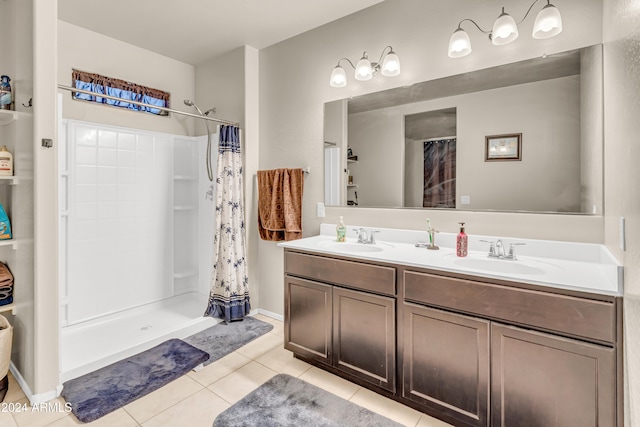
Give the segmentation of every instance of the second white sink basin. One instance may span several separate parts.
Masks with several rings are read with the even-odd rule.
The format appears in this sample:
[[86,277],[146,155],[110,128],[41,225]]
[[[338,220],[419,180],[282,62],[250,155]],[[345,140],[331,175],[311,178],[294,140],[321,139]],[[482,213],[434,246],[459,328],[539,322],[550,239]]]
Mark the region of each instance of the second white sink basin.
[[550,263],[531,261],[533,260],[518,260],[514,261],[498,259],[468,257],[470,258],[458,258],[453,263],[462,267],[490,272],[510,274],[535,275],[542,275],[547,273],[551,270],[557,270],[561,268]]

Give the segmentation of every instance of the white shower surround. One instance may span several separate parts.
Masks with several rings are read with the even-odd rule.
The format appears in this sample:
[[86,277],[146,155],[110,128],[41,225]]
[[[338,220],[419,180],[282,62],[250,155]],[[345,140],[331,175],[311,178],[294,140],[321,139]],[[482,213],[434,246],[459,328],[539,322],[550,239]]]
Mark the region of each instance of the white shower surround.
[[[201,317],[206,306],[211,270],[211,246],[213,227],[213,202],[205,197],[210,184],[206,177],[205,163],[206,137],[180,136],[64,119],[60,124],[61,143],[60,152],[60,238],[61,252],[60,308],[62,381],[71,378],[151,346],[168,337],[184,337],[214,324],[215,320]],[[217,133],[211,137],[217,144]]]

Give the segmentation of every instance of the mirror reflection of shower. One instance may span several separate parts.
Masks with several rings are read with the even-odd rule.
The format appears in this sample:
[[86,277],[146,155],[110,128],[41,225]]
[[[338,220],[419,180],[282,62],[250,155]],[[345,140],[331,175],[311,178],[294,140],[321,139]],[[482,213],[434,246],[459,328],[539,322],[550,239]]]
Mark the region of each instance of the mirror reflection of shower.
[[[212,146],[211,137],[211,132],[208,121],[205,119],[205,124],[207,131],[207,143],[206,160],[208,177],[210,182],[213,182],[213,173],[211,161],[211,144]],[[184,105],[194,107],[200,115],[204,117],[209,115],[211,113],[215,114],[216,110],[214,107],[204,112],[191,100],[184,100]],[[210,197],[208,191],[206,197]]]

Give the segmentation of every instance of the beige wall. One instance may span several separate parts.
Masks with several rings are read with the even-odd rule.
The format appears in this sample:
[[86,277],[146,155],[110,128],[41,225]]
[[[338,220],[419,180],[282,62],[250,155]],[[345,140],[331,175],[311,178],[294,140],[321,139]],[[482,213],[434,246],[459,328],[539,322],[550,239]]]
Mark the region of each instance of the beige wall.
[[[640,145],[637,140],[640,133],[640,57],[640,2],[629,0],[604,0],[605,114],[605,243],[624,262],[624,300],[625,356],[626,414],[625,425],[629,427],[640,425],[640,193],[638,186],[640,179]],[[626,252],[619,249],[619,217],[626,218]]]
[[[542,54],[588,46],[602,42],[602,1],[596,0],[562,3],[562,13],[568,20],[560,37],[544,40],[535,40],[529,37],[534,19],[530,18],[520,27],[521,35],[517,42],[497,48],[471,26],[468,30],[475,51],[467,57],[456,60],[447,57],[448,40],[460,20],[468,16],[488,28],[500,11],[500,4],[493,0],[461,0],[454,2],[427,0],[389,0],[367,9],[262,50],[260,56],[260,169],[282,167],[311,167],[312,172],[305,180],[303,207],[303,226],[306,237],[317,233],[321,222],[336,222],[338,215],[344,215],[347,223],[382,227],[423,228],[427,216],[438,221],[433,225],[441,231],[456,231],[455,223],[450,220],[464,215],[470,233],[523,237],[602,242],[601,217],[550,215],[533,215],[529,223],[527,215],[471,213],[441,214],[433,211],[353,208],[327,208],[327,218],[316,218],[315,204],[323,200],[323,175],[318,173],[323,167],[323,106],[325,102],[473,70],[531,58]],[[357,82],[348,74],[348,86],[340,89],[328,86],[329,76],[338,59],[347,56],[354,62],[366,49],[372,58],[377,58],[384,47],[391,44],[402,61],[402,74],[392,78],[377,77],[367,82]],[[283,251],[273,243],[261,241],[259,246],[262,307],[272,312],[283,313]],[[519,17],[524,15],[529,4],[518,2],[518,7],[510,11]]]
[[[117,78],[169,92],[171,96],[171,109],[193,112],[182,103],[184,99],[194,99],[194,67],[190,65],[82,28],[63,21],[58,21],[58,83],[71,87],[71,73],[73,68]],[[63,117],[65,118],[181,135],[193,135],[193,119],[180,115],[160,116],[73,100],[69,91],[60,91],[63,95]]]

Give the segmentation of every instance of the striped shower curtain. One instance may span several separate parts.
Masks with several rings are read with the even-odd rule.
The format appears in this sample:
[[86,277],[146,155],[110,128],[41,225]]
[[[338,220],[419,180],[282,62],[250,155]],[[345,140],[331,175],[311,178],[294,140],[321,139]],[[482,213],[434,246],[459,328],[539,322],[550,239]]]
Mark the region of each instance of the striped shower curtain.
[[248,284],[248,271],[246,257],[246,232],[244,206],[242,158],[238,128],[233,126],[221,126],[219,132],[219,144],[217,164],[216,195],[215,228],[213,250],[213,267],[209,300],[205,315],[222,319],[226,322],[241,320],[250,312],[250,302]]

